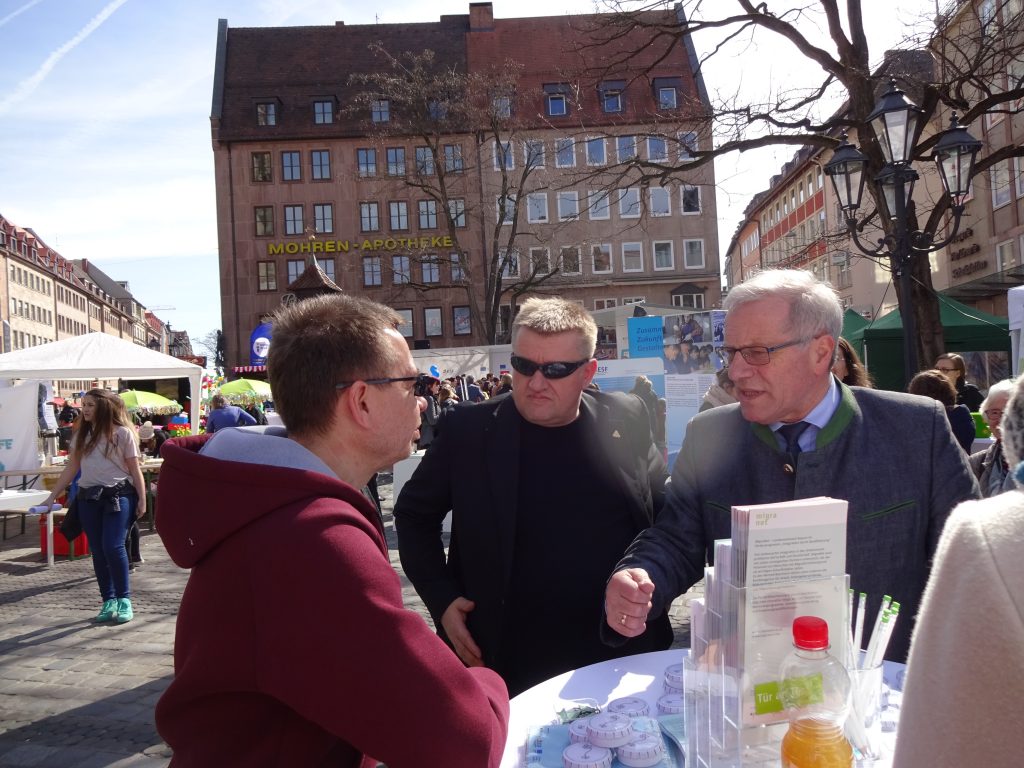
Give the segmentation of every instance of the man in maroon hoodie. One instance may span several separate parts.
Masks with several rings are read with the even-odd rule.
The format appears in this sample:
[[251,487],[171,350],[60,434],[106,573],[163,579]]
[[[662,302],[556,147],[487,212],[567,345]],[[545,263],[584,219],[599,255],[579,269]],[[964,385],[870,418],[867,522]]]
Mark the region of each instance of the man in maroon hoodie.
[[157,525],[168,552],[179,566],[192,569],[177,621],[174,680],[156,705],[158,732],[174,750],[173,766],[375,766],[378,759],[391,767],[479,768],[499,765],[507,733],[508,699],[505,683],[489,668],[467,669],[416,614],[403,608],[400,582],[392,568],[377,511],[360,490],[375,472],[409,455],[417,438],[423,401],[413,393],[418,374],[406,342],[396,329],[401,319],[393,310],[365,299],[338,295],[309,299],[277,312],[267,366],[275,404],[288,432],[272,427],[227,428],[211,436],[176,439],[164,444]]

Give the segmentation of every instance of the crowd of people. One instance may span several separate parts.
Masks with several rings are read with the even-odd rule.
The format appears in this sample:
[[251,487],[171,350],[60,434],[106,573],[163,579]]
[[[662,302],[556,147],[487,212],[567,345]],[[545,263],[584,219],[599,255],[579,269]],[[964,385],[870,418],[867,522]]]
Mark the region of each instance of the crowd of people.
[[[558,298],[527,299],[512,324],[510,372],[443,379],[418,372],[394,310],[348,294],[317,297],[277,310],[267,370],[283,427],[231,424],[164,444],[157,527],[173,562],[192,571],[177,621],[174,680],[157,704],[157,727],[182,764],[282,762],[301,764],[420,766],[426,753],[432,764],[471,768],[498,765],[508,735],[509,697],[562,672],[607,659],[669,647],[672,637],[666,609],[713,564],[713,541],[730,537],[729,507],[821,496],[848,500],[847,569],[856,591],[899,596],[903,620],[888,646],[887,659],[910,662],[896,764],[909,767],[925,749],[938,765],[982,755],[980,762],[1003,764],[1024,745],[1009,723],[1017,714],[1009,698],[992,712],[982,692],[968,700],[942,686],[954,666],[965,691],[1021,682],[1021,605],[1017,594],[1023,498],[1014,488],[1024,469],[1024,394],[1012,380],[996,384],[978,401],[961,357],[944,354],[922,378],[930,396],[876,390],[855,349],[840,336],[843,309],[834,291],[807,271],[765,271],[728,292],[720,369],[672,467],[664,462],[664,403],[644,376],[630,392],[604,392],[593,386],[597,329],[588,311]],[[427,449],[394,504],[401,567],[431,613],[437,633],[402,605],[402,582],[390,564],[380,512],[367,495],[375,473],[409,456],[418,447]],[[977,455],[953,435],[960,405],[980,411],[992,430],[993,444]],[[960,709],[970,707],[972,727],[991,735],[978,745],[960,730]],[[950,640],[948,609],[965,613]],[[950,692],[960,705],[956,720],[945,719]],[[112,587],[115,600],[127,589],[119,574]],[[987,630],[967,640],[960,635],[983,623]],[[450,540],[442,532],[451,513]]]

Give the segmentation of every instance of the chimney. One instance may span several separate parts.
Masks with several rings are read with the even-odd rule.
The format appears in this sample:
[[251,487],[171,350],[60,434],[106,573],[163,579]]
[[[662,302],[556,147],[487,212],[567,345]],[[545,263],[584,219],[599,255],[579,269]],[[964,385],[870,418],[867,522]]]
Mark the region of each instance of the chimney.
[[494,31],[493,7],[491,2],[471,2],[469,7],[470,9],[470,32]]

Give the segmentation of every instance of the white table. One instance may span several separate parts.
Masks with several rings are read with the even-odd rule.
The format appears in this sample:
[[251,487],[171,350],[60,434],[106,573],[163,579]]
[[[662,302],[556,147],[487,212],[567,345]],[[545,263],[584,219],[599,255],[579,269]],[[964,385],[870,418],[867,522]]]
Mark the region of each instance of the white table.
[[[49,496],[49,492],[44,490],[22,490],[4,489],[0,496],[0,513],[5,513],[3,522],[4,538],[6,538],[6,514],[17,514],[22,516],[22,526],[24,526],[24,516],[30,514],[28,511],[30,507],[43,503]],[[53,566],[53,529],[52,516],[47,513],[48,559],[48,565]]]
[[[525,763],[525,747],[530,727],[557,722],[557,711],[581,704],[589,704],[603,709],[611,700],[625,696],[637,696],[646,699],[653,713],[657,711],[656,702],[663,693],[664,670],[667,666],[683,662],[688,652],[684,650],[668,650],[625,657],[592,665],[568,672],[541,683],[523,692],[511,700],[508,738],[500,767],[505,768],[521,768]],[[885,677],[890,688],[902,690],[904,665],[886,662]],[[886,768],[890,763],[896,733],[882,733],[889,759],[877,762],[874,768]]]

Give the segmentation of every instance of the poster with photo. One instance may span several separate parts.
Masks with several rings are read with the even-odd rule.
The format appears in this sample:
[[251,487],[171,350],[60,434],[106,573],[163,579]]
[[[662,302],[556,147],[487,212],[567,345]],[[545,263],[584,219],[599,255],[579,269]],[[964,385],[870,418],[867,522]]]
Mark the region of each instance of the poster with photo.
[[453,321],[454,335],[469,335],[471,332],[470,308],[467,306],[457,306],[453,308]]
[[427,308],[424,310],[425,332],[426,337],[443,335],[442,325],[441,308]]

